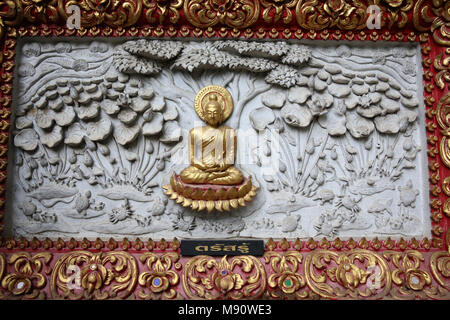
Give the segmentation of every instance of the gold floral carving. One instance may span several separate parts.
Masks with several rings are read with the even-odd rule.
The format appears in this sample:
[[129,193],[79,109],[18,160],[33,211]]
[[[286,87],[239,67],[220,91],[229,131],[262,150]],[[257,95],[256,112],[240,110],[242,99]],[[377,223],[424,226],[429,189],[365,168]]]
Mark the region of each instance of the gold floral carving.
[[302,260],[302,254],[297,251],[288,251],[284,253],[280,253],[272,251],[268,251],[264,255],[265,262],[270,264],[273,273],[268,276],[268,284],[270,288],[274,289],[269,292],[270,296],[274,298],[278,298],[282,297],[282,293],[285,295],[291,295],[295,294],[295,298],[304,298],[308,296],[307,291],[300,291],[301,288],[304,288],[306,283],[303,275],[299,274]]
[[[436,84],[439,89],[443,90],[445,86],[445,83],[450,81],[450,72],[449,68],[450,58],[449,56],[443,56],[443,53],[441,53],[435,58],[434,63],[434,68],[438,71],[434,77],[435,81]],[[446,48],[445,52],[446,54],[450,54],[450,48]]]
[[200,28],[206,28],[221,24],[236,28],[246,28],[254,24],[258,20],[260,13],[260,0],[192,0],[188,1],[184,0],[184,12],[187,20],[193,25]]
[[179,260],[179,254],[174,252],[165,253],[159,256],[150,252],[142,255],[139,258],[141,262],[145,263],[149,271],[142,272],[138,278],[139,285],[149,289],[150,293],[148,293],[143,290],[138,291],[137,295],[141,298],[146,299],[152,298],[153,299],[161,298],[163,296],[168,299],[172,299],[177,297],[177,292],[174,288],[179,282],[179,276],[176,271],[172,270],[172,266]]
[[133,25],[138,21],[142,11],[142,0],[126,0],[122,1],[118,0],[80,0],[82,1],[75,0],[63,1],[59,0],[59,12],[64,19],[68,19],[68,8],[73,5],[78,5],[81,9],[81,25],[84,27],[90,27],[96,25],[105,24],[111,26],[118,26],[125,27]]
[[267,23],[276,23],[282,18],[283,23],[288,24],[292,21],[292,14],[291,9],[294,8],[299,0],[261,0],[261,3],[264,8],[263,13],[263,20]]
[[51,277],[50,287],[53,298],[63,298],[78,299],[82,298],[89,299],[93,298],[97,299],[116,298],[126,298],[133,292],[138,278],[138,271],[135,259],[129,253],[122,251],[115,251],[95,253],[84,251],[76,251],[64,255],[58,259],[53,269]]
[[429,31],[433,34],[433,38],[436,43],[443,46],[450,46],[450,34],[449,30],[450,26],[450,3],[446,0],[435,0],[433,1],[419,0],[414,4],[413,19],[414,27],[419,31],[424,32]]
[[194,299],[255,299],[261,297],[266,288],[266,275],[265,270],[261,262],[256,258],[252,256],[239,256],[228,258],[225,256],[219,261],[212,257],[208,256],[198,256],[189,260],[185,266],[182,280],[184,291],[189,298]]
[[447,196],[450,196],[450,177],[447,177],[443,180],[442,185],[442,189]]
[[367,298],[376,299],[386,295],[389,291],[391,287],[391,275],[388,264],[378,255],[368,250],[359,249],[342,253],[325,250],[320,250],[314,251],[307,255],[305,259],[305,275],[308,286],[317,294],[323,297],[330,298],[342,298],[346,297],[357,298]]
[[441,127],[443,136],[440,143],[440,148],[439,150],[442,162],[448,167],[450,168],[450,93],[446,93],[440,100],[436,108],[436,118],[439,126]]
[[180,18],[179,8],[183,5],[183,0],[143,0],[144,7],[149,9],[146,12],[146,18],[149,23],[154,23],[158,22],[161,24],[168,19],[172,23],[177,23]]
[[[413,7],[414,1],[412,0],[377,0],[373,3],[376,5],[385,4],[386,10],[387,15],[386,20],[388,20],[388,24],[387,26],[389,29],[393,27],[396,22],[399,28],[404,28],[408,21],[408,14]],[[384,25],[382,23],[382,28]]]
[[28,21],[32,22],[41,21],[45,23],[50,22],[54,22],[58,21],[59,17],[57,0],[21,0],[23,8],[23,12],[24,16]]
[[[423,255],[419,251],[409,250],[402,252],[389,250],[383,253],[385,258],[392,261],[396,269],[392,271],[392,279],[395,284],[399,286],[405,285],[407,289],[417,291],[422,290],[426,286],[431,284],[431,278],[428,272],[419,269],[420,263],[424,261]],[[405,294],[408,293],[402,288],[399,289]]]
[[447,252],[441,251],[435,253],[431,256],[430,263],[430,267],[434,277],[441,286],[447,288],[445,289],[450,289],[450,280],[449,282],[450,274],[450,230],[447,230],[446,238],[447,248]]
[[367,14],[367,7],[363,2],[355,0],[328,0],[323,2],[318,0],[299,0],[296,7],[296,13],[297,23],[303,28],[310,30],[321,30],[328,28],[336,27],[343,30],[360,30],[366,28]]
[[8,1],[3,1],[6,7],[0,12],[0,39],[3,38],[5,29],[8,26],[14,26],[18,24],[22,20],[23,16],[23,10],[20,1],[6,0]]
[[[2,288],[6,290],[11,297],[18,297],[26,299],[45,298],[45,294],[42,290],[45,286],[47,282],[46,277],[43,273],[43,266],[48,264],[52,258],[52,254],[48,252],[44,252],[33,255],[26,252],[18,252],[13,254],[9,257],[8,264],[13,265],[13,271],[5,275],[1,282]],[[0,279],[6,268],[5,258],[1,257],[0,260]]]
[[[424,258],[421,252],[414,250],[407,250],[403,252],[393,251],[385,251],[383,255],[388,260],[393,262],[395,269],[391,270],[393,282],[399,287],[393,287],[390,294],[393,298],[400,299],[413,299],[417,297],[426,298],[426,297],[435,298],[440,298],[449,297],[449,292],[445,288],[444,283],[440,283],[442,287],[433,286],[431,276],[422,265]],[[444,259],[439,261],[437,264],[438,269],[444,276],[448,277],[448,270],[444,270],[440,269],[447,266],[449,262]],[[433,256],[438,260],[442,258],[441,254],[446,252],[438,252],[432,255],[430,263],[433,270]]]

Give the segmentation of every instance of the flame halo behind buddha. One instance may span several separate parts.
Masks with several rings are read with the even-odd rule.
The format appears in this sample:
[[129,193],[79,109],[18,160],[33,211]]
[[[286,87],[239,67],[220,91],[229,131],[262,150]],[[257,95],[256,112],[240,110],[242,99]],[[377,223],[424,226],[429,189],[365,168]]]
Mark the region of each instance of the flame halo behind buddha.
[[190,166],[181,171],[179,175],[175,173],[171,177],[169,185],[162,186],[166,194],[173,200],[185,207],[190,207],[194,210],[202,211],[206,209],[209,213],[214,209],[221,211],[229,211],[245,205],[245,202],[250,202],[256,194],[257,187],[252,185],[250,177],[245,178],[239,169],[234,166],[236,156],[237,138],[235,130],[223,124],[231,114],[233,110],[233,99],[228,90],[220,86],[211,85],[200,90],[195,99],[194,106],[196,113],[207,125],[193,128],[189,134],[189,148]]

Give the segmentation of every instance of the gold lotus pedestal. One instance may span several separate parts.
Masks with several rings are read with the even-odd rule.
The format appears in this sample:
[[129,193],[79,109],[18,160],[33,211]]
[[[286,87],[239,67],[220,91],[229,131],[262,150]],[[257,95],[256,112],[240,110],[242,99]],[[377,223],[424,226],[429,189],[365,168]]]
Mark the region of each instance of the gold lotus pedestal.
[[245,179],[241,184],[229,186],[223,185],[204,184],[200,185],[194,184],[188,184],[182,181],[179,175],[174,173],[170,180],[170,184],[162,187],[166,190],[165,192],[170,198],[185,207],[190,207],[194,210],[202,211],[206,209],[209,212],[215,209],[221,212],[226,211],[240,207],[244,207],[246,202],[250,202],[256,194],[257,187],[252,185],[251,178]]

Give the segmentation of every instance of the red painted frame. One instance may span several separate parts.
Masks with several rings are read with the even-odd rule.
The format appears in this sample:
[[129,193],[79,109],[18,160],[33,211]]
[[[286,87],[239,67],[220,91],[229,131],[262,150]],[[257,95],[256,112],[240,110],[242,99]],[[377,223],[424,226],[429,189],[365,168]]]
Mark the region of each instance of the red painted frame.
[[[225,299],[248,298],[363,298],[364,277],[354,270],[367,270],[367,266],[352,255],[358,253],[384,263],[391,279],[388,291],[386,285],[367,297],[372,298],[403,298],[448,299],[450,286],[450,234],[448,230],[450,218],[450,150],[448,137],[450,133],[448,92],[449,70],[449,4],[441,1],[415,0],[362,1],[361,5],[378,4],[383,15],[383,29],[371,31],[363,25],[369,16],[352,26],[342,24],[341,10],[346,10],[344,4],[357,7],[352,0],[304,1],[232,0],[228,2],[254,4],[255,18],[239,25],[229,19],[217,19],[207,24],[192,16],[186,3],[198,2],[210,9],[211,0],[180,1],[184,6],[174,7],[166,17],[158,9],[158,4],[169,9],[178,1],[168,0],[162,2],[135,0],[127,0],[122,2],[137,4],[122,23],[110,19],[107,14],[120,11],[124,7],[109,7],[102,11],[88,6],[82,9],[86,17],[97,12],[100,18],[95,21],[84,21],[80,30],[66,28],[63,11],[69,0],[43,0],[41,7],[26,0],[14,0],[15,9],[11,9],[11,4],[0,4],[1,55],[0,86],[0,233],[3,228],[1,221],[4,213],[8,141],[10,125],[15,48],[17,37],[72,37],[76,36],[99,37],[114,37],[191,38],[195,37],[210,38],[285,39],[390,41],[421,42],[423,73],[430,185],[430,201],[432,225],[432,239],[385,240],[365,239],[307,241],[293,240],[267,241],[265,258],[249,260],[254,272],[262,266],[265,279],[260,293],[258,288],[245,295],[243,291],[235,286],[236,277],[226,278],[234,287],[229,291],[220,290],[220,281],[213,285],[211,298]],[[115,252],[124,256],[129,263],[135,262],[136,276],[130,290],[125,290],[125,297],[142,298],[136,293],[143,288],[149,295],[145,298],[209,298],[189,292],[189,279],[192,275],[187,267],[197,264],[196,258],[179,257],[179,240],[167,241],[112,239],[108,241],[81,239],[0,239],[0,297],[5,299],[20,298],[62,298],[60,292],[55,291],[53,275],[59,263],[67,257],[86,251],[85,256],[101,266],[101,259]],[[313,259],[325,254],[335,258],[333,266],[337,271],[325,283],[340,290],[331,293],[320,289],[313,277],[307,275],[315,265]],[[322,14],[326,5],[333,7],[340,3],[335,9],[336,15],[328,17],[330,22],[325,26],[301,20],[301,5],[314,2]],[[157,276],[168,280],[167,288],[162,291],[137,277],[149,271],[153,280]],[[29,291],[18,293],[10,285],[22,279],[31,279]],[[162,267],[151,264],[146,266],[141,258],[149,253],[155,254]],[[28,261],[33,268],[30,274],[17,267],[14,261]],[[229,265],[228,272],[246,278],[250,273]],[[229,258],[207,275],[212,276],[234,260]],[[98,292],[110,292],[112,287],[100,276],[102,283]],[[86,288],[84,298],[105,298],[101,293],[97,296]],[[287,277],[295,283],[295,291],[283,284]],[[170,19],[175,11],[180,15],[174,23]],[[164,255],[168,255],[173,263],[164,264]],[[352,284],[346,276],[360,279]],[[412,276],[418,277],[420,286],[416,286]],[[225,11],[231,12],[240,7],[227,7]],[[288,10],[293,18],[287,24]],[[82,3],[97,3],[93,0],[83,0]],[[40,283],[39,273],[43,275],[44,283]],[[108,294],[106,298],[116,298],[115,294]],[[282,9],[277,21],[278,6]],[[349,265],[351,271],[341,271]],[[94,259],[95,254],[100,254],[98,261]]]

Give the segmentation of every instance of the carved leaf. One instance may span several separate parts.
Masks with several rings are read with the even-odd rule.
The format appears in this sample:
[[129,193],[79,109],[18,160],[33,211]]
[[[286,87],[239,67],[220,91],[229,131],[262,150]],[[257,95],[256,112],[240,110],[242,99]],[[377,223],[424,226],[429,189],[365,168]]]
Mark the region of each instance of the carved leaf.
[[265,105],[270,108],[274,108],[277,109],[281,108],[284,105],[286,98],[285,96],[281,91],[273,89],[269,91],[262,95],[261,99],[264,105]]
[[20,130],[23,129],[27,128],[32,127],[33,123],[31,120],[23,116],[21,117],[16,118],[15,125],[16,123],[16,128]]
[[119,112],[120,111],[120,107],[114,102],[110,100],[103,100],[101,104],[101,108],[109,115],[113,115]]
[[309,126],[313,118],[312,114],[308,107],[304,106],[301,106],[297,104],[286,104],[281,110],[281,115],[285,122],[290,125],[296,127],[305,127]]
[[138,136],[140,132],[140,126],[137,124],[131,127],[129,127],[121,123],[119,123],[115,128],[114,133],[114,137],[117,142],[121,145],[126,145],[135,140]]
[[76,107],[76,112],[78,116],[81,120],[87,120],[92,119],[98,116],[99,111],[100,107],[98,104],[99,103],[92,103],[88,106],[86,106]]
[[347,131],[346,126],[346,117],[342,114],[340,114],[337,110],[333,109],[332,110],[324,115],[320,116],[318,119],[319,124],[323,127],[322,128],[326,129],[329,135],[334,136],[338,136],[343,135]]
[[366,119],[353,112],[349,113],[347,113],[346,118],[347,116],[346,126],[352,136],[356,138],[360,138],[369,136],[373,131],[375,127],[374,126],[373,122]]
[[376,127],[379,132],[384,133],[394,134],[399,132],[400,126],[400,118],[395,114],[387,114],[389,115],[376,117],[374,121]]
[[250,112],[249,116],[251,124],[255,130],[260,131],[264,130],[268,125],[273,123],[275,120],[275,115],[271,109],[267,107],[260,107]]
[[81,127],[79,123],[74,123],[67,129],[65,138],[64,143],[71,146],[76,146],[80,145],[83,141],[83,137],[85,136],[85,132]]
[[53,130],[50,133],[44,132],[40,135],[40,139],[42,143],[46,145],[50,148],[52,148],[56,146],[61,142],[63,138],[62,133],[62,128],[59,126],[54,126]]
[[129,125],[133,123],[137,118],[137,113],[130,109],[123,109],[118,115],[118,119],[123,123]]
[[162,115],[159,113],[155,113],[149,112],[148,115],[152,115],[151,120],[143,125],[143,134],[146,136],[150,136],[158,134],[162,131],[163,127],[164,120]]
[[111,132],[112,130],[112,125],[110,120],[106,118],[104,118],[96,122],[91,122],[86,125],[86,133],[87,137],[93,141],[101,141],[107,138]]
[[14,141],[14,145],[26,151],[33,151],[37,148],[38,144],[38,136],[36,132],[32,129],[23,129],[15,136]]
[[76,116],[74,110],[73,112],[73,108],[65,106],[60,112],[55,112],[54,117],[54,118],[56,122],[59,126],[64,127],[69,125],[74,121]]
[[38,126],[39,127],[43,129],[48,129],[52,127],[54,121],[53,114],[54,116],[53,111],[49,110],[38,110],[38,111],[35,117],[36,123]]
[[160,139],[161,142],[170,143],[177,142],[180,140],[181,136],[181,129],[176,121],[169,121],[164,124],[163,133]]

